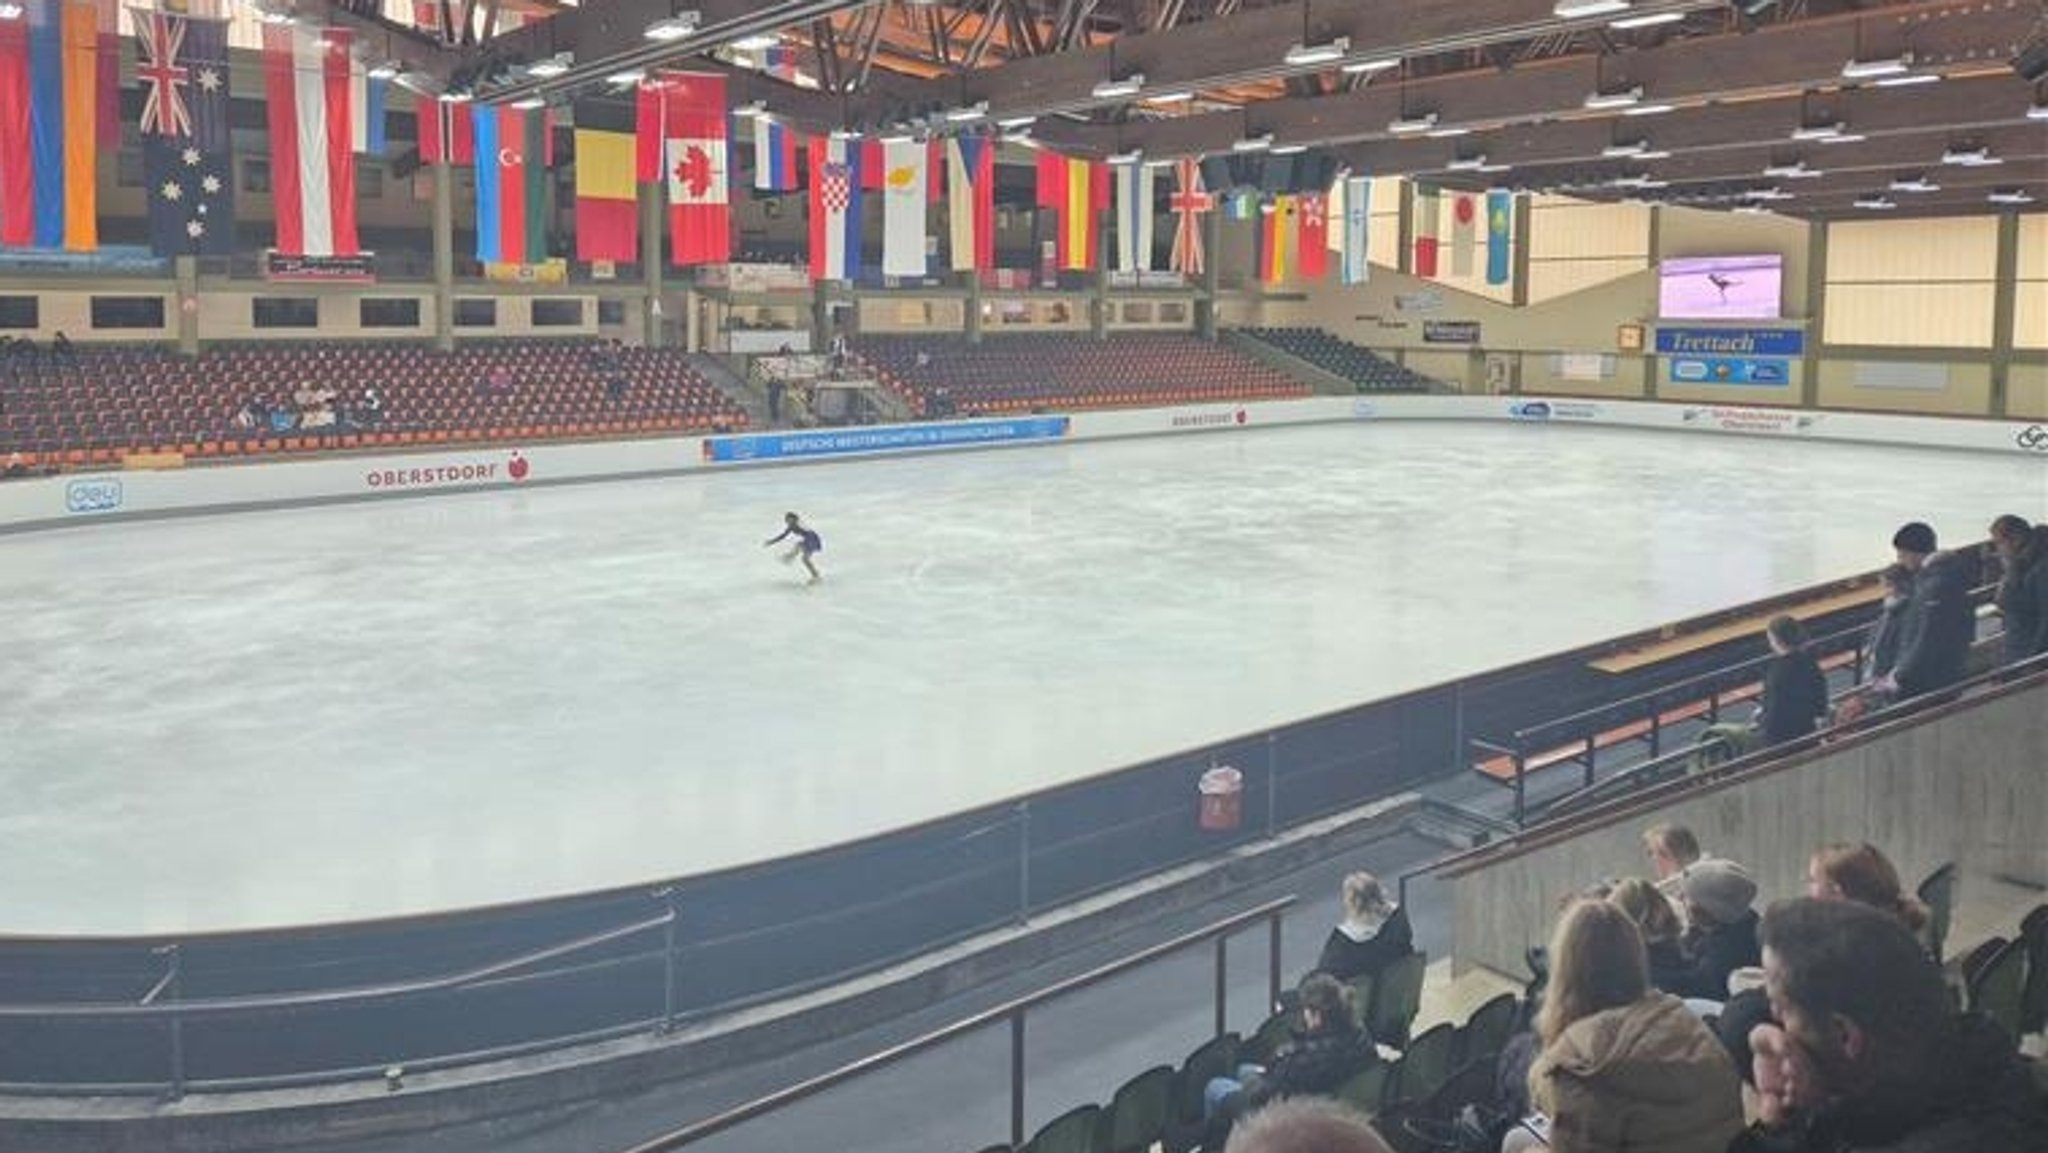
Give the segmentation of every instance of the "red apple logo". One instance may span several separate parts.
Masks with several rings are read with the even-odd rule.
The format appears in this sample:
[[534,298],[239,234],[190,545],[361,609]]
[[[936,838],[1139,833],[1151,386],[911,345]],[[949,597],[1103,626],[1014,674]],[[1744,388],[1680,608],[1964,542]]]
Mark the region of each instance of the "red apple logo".
[[523,481],[527,477],[530,470],[530,463],[516,450],[511,456],[508,466],[508,473],[514,481]]
[[1247,411],[1241,408],[1235,411],[1235,422],[1240,425],[1246,424],[1248,418]]

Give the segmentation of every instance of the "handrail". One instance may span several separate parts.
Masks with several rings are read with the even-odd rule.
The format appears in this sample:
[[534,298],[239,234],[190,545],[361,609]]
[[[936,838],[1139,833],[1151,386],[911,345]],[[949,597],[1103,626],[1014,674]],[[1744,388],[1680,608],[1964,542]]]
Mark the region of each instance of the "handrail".
[[654,916],[460,972],[438,977],[351,988],[158,1002],[150,999],[137,1003],[0,1004],[0,1019],[53,1020],[109,1020],[205,1017],[251,1012],[333,1006],[398,999],[466,986],[667,926],[677,917],[674,909]]
[[[1218,941],[1259,920],[1269,920],[1273,928],[1271,994],[1278,999],[1278,916],[1300,900],[1296,895],[1288,895],[1268,902],[954,1022],[836,1068],[631,1146],[625,1153],[667,1153],[808,1098],[873,1071],[1002,1021],[1021,1022],[1023,1013],[1039,1005],[1102,982],[1167,955],[1212,939]],[[1013,1061],[1022,1055],[1013,1046]]]

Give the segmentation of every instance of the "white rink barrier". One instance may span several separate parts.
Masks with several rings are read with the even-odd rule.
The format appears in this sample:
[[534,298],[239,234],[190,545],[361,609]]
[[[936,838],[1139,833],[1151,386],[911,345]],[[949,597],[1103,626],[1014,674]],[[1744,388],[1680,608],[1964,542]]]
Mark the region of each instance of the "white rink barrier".
[[2048,470],[2048,425],[2033,422],[1693,404],[1538,397],[1368,396],[1027,416],[902,425],[626,441],[481,447],[160,470],[109,471],[0,482],[0,531],[179,513],[246,509],[395,496],[410,496],[838,459],[1196,432],[1215,434],[1288,425],[1381,420],[1488,420],[1533,425],[1581,425],[1902,445],[2038,456]]

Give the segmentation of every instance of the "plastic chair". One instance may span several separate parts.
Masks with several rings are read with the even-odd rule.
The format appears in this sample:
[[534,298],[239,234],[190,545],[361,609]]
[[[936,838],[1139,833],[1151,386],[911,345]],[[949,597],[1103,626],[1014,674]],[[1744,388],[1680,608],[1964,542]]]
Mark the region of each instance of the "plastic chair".
[[1930,952],[1937,963],[1943,962],[1945,945],[1952,921],[1958,872],[1954,863],[1950,861],[1935,869],[1920,883],[1916,891],[1917,897],[1931,910],[1927,931]]
[[1457,1060],[1460,1065],[1499,1054],[1513,1034],[1521,1011],[1520,1000],[1513,993],[1503,993],[1483,1004],[1473,1011],[1461,1033]]
[[1118,1088],[1102,1117],[1100,1147],[1104,1153],[1139,1153],[1150,1148],[1165,1130],[1172,1101],[1174,1071],[1170,1066],[1160,1065],[1144,1071]]
[[2031,911],[2022,921],[2020,939],[2025,945],[2028,960],[2027,977],[2021,1000],[2019,1023],[2021,1035],[2028,1035],[2048,1028],[2048,905],[2042,905]]
[[1281,1045],[1290,1039],[1297,1020],[1296,1015],[1282,1009],[1268,1018],[1242,1046],[1240,1060],[1261,1064],[1269,1064]]
[[1367,1027],[1374,1040],[1405,1049],[1410,1028],[1419,1009],[1427,961],[1427,954],[1419,951],[1400,959],[1382,971],[1373,991],[1373,998],[1367,1018]]
[[1377,1114],[1386,1102],[1387,1094],[1396,1066],[1386,1062],[1375,1062],[1374,1064],[1354,1075],[1341,1086],[1337,1095],[1339,1099],[1369,1116]]
[[1402,1073],[1396,1089],[1401,1100],[1415,1100],[1427,1097],[1436,1092],[1448,1078],[1454,1066],[1458,1037],[1453,1025],[1443,1023],[1426,1030],[1411,1041],[1402,1054]]
[[1964,969],[1967,1005],[1973,1011],[1983,1014],[1995,1022],[2016,1042],[2022,1034],[2021,1023],[2026,982],[2027,951],[2023,941],[1995,940],[1973,952]]
[[1201,1126],[1203,1111],[1203,1092],[1210,1080],[1231,1074],[1236,1066],[1240,1037],[1234,1032],[1228,1032],[1205,1042],[1190,1053],[1175,1076],[1169,1124],[1176,1127]]
[[1087,1104],[1071,1110],[1055,1118],[1040,1129],[1019,1153],[1099,1153],[1102,1110],[1098,1104]]

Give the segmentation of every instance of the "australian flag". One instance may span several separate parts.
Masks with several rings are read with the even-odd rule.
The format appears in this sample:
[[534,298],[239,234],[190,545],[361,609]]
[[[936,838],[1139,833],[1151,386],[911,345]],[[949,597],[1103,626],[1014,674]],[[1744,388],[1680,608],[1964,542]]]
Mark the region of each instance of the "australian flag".
[[229,254],[234,240],[233,186],[227,22],[138,9],[133,11],[138,49],[137,78],[144,98],[139,127],[142,136],[152,249],[160,256]]

